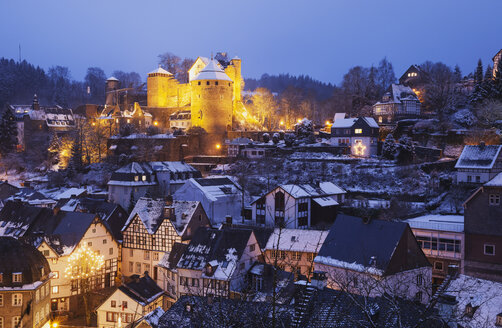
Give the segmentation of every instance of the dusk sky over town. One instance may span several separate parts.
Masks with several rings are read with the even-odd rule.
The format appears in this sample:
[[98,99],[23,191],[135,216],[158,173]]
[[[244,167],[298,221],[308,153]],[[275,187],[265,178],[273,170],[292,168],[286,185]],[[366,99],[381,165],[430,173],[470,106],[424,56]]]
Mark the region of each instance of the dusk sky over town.
[[1,56],[18,60],[20,43],[22,58],[45,69],[53,65],[68,66],[74,79],[82,80],[87,68],[93,66],[102,67],[108,76],[115,70],[137,71],[144,80],[147,73],[157,66],[159,54],[169,51],[181,57],[210,56],[211,52],[227,51],[231,57],[238,56],[246,60],[241,70],[245,77],[259,77],[264,73],[272,74],[289,73],[294,75],[307,74],[322,81],[339,84],[349,68],[358,65],[367,66],[376,65],[385,55],[392,62],[397,75],[404,71],[409,65],[426,61],[441,61],[451,66],[458,64],[465,75],[473,71],[479,57],[486,65],[500,48],[500,37],[502,1],[422,1],[418,2],[396,1],[210,1],[36,1],[1,1],[0,6],[2,17],[0,24]]

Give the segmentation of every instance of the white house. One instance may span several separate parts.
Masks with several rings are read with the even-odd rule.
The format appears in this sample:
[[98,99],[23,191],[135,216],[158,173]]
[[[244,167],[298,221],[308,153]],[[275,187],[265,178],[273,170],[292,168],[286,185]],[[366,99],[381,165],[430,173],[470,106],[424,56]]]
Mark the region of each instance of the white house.
[[206,228],[198,229],[192,240],[183,253],[177,265],[177,272],[179,276],[179,283],[177,287],[177,298],[183,295],[190,295],[231,297],[241,293],[246,285],[246,273],[262,254],[256,238],[251,229],[224,227],[220,229]]
[[187,110],[183,111],[178,111],[170,115],[169,121],[171,130],[172,129],[174,128],[178,129],[183,130],[188,130],[191,126],[191,112],[190,110]]
[[416,93],[411,87],[399,84],[392,84],[389,91],[384,94],[381,101],[373,105],[373,115],[380,124],[396,122],[395,121],[400,118],[411,118],[420,116],[421,112],[421,103]]
[[165,195],[172,194],[190,178],[197,178],[201,176],[200,172],[190,165],[183,162],[165,162],[150,162],[142,163],[132,162],[117,170],[113,173],[108,184],[108,193],[109,201],[120,205],[125,209],[129,208],[131,201],[136,201],[145,195],[149,190],[154,191],[161,195]]
[[455,166],[457,170],[457,183],[475,183],[480,184],[485,183],[495,177],[498,173],[502,172],[502,145],[486,145],[483,141],[478,145],[466,145],[463,150]]
[[202,205],[213,226],[218,224],[224,222],[226,217],[230,216],[233,220],[237,220],[241,218],[243,205],[243,192],[242,187],[228,176],[214,176],[216,177],[198,178],[191,178],[173,194],[174,199],[182,200],[199,201]]
[[252,203],[252,218],[253,224],[261,226],[273,226],[282,225],[286,228],[301,228],[305,229],[317,225],[328,224],[332,222],[336,216],[336,209],[344,200],[346,191],[331,182],[321,182],[317,185],[311,184],[305,184],[299,185],[293,184],[281,185],[275,188],[253,202]]
[[138,320],[159,307],[164,308],[164,291],[146,274],[141,278],[137,275],[133,277],[131,281],[122,285],[111,294],[97,309],[97,328],[113,328],[125,326]]
[[328,287],[370,297],[380,296],[385,294],[412,299],[422,302],[427,302],[432,292],[432,274],[431,266],[416,240],[408,224],[400,222],[377,220],[368,221],[355,217],[343,215],[338,215],[318,254],[314,260],[315,270],[326,272]]
[[339,117],[342,115],[335,115],[334,121],[331,127],[331,135],[335,145],[342,146],[349,146],[353,156],[364,157],[368,157],[377,155],[377,145],[379,134],[379,126],[374,119],[370,117],[348,118]]

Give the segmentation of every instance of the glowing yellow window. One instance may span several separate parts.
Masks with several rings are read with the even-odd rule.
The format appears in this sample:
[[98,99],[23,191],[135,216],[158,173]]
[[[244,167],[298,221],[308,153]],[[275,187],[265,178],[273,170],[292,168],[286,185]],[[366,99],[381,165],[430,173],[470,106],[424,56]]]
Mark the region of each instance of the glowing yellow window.
[[362,129],[355,129],[355,134],[362,134]]

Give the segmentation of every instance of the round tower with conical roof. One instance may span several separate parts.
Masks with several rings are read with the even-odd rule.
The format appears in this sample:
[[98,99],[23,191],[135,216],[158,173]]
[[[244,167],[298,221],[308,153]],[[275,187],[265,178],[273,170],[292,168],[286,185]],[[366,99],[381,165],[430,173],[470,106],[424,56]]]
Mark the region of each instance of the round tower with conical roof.
[[209,133],[222,133],[232,129],[233,99],[233,82],[229,76],[225,73],[216,60],[212,59],[190,83],[192,88],[191,101],[191,112],[192,126],[199,126],[205,129]]
[[147,82],[147,103],[148,107],[177,107],[177,86],[178,82],[173,78],[173,74],[164,69],[160,65],[157,69],[153,71],[148,73]]

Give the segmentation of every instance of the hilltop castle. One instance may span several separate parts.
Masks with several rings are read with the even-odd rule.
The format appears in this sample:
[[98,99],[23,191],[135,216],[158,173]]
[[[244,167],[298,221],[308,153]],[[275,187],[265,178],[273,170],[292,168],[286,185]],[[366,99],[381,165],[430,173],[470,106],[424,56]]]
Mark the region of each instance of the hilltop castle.
[[[232,129],[234,115],[242,106],[241,91],[243,87],[243,81],[241,73],[241,60],[236,57],[229,60],[226,53],[218,53],[214,58],[198,57],[188,72],[188,83],[180,83],[173,74],[159,66],[156,70],[147,74],[147,106],[139,107],[136,103],[132,111],[123,111],[113,106],[113,96],[107,96],[106,104],[109,110],[100,116],[115,117],[115,123],[133,123],[141,129],[153,125],[165,131],[171,126],[170,118],[173,114],[181,112],[190,112],[190,125],[202,127],[209,133],[222,133]],[[110,95],[119,88],[119,80],[110,77],[107,81],[107,95]]]

